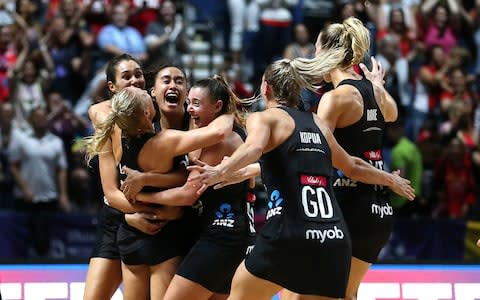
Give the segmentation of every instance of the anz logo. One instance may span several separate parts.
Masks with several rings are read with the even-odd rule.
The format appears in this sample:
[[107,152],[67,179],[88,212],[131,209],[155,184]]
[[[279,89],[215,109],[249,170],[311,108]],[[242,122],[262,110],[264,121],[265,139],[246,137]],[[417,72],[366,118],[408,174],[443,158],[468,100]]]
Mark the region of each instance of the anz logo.
[[333,186],[336,187],[357,187],[357,181],[351,179],[345,176],[341,170],[336,170],[338,178],[334,181]]
[[216,218],[213,222],[212,225],[232,228],[234,225],[235,220],[234,219],[235,215],[230,204],[226,203],[222,203],[216,213],[215,212]]
[[266,217],[267,220],[272,217],[278,215],[280,215],[283,208],[281,205],[282,205],[283,199],[280,194],[279,190],[274,190],[271,194],[269,199],[267,203],[268,207],[268,209]]

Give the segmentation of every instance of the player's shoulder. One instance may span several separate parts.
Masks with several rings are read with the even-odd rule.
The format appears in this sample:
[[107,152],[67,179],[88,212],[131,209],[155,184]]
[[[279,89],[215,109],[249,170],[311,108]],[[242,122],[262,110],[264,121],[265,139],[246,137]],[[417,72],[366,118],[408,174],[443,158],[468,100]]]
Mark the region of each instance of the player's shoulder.
[[105,119],[107,115],[111,112],[111,103],[110,99],[105,101],[91,105],[88,110],[89,117],[92,121],[94,123],[98,123]]

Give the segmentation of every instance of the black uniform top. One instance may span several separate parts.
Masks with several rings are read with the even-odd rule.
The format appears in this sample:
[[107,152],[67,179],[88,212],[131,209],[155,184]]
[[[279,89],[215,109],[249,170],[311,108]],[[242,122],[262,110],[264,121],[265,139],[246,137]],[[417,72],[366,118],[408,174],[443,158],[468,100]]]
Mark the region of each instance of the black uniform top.
[[[331,152],[326,140],[314,121],[312,113],[299,111],[291,108],[282,108],[295,120],[295,128],[291,136],[283,143],[275,149],[263,155],[260,161],[262,173],[262,178],[270,198],[267,203],[268,209],[266,218],[267,222],[262,231],[266,231],[270,220],[283,216],[283,235],[294,232],[296,236],[300,235],[304,237],[306,228],[316,228],[315,223],[322,223],[343,220],[340,210],[333,194],[331,178],[332,171]],[[270,228],[278,232],[280,228]],[[302,226],[297,224],[306,224]]]
[[[375,99],[372,83],[368,79],[356,80],[347,79],[340,82],[339,85],[348,84],[357,88],[361,95],[364,103],[363,115],[357,122],[349,126],[342,128],[335,128],[334,135],[339,144],[351,155],[362,159],[377,168],[383,170],[384,167],[382,147],[382,143],[385,127],[385,123],[383,115]],[[344,176],[344,174],[339,170],[334,171],[334,189],[337,196],[353,196],[360,190],[363,192],[373,192],[383,190],[382,186],[369,185],[357,182]]]
[[[248,180],[239,183],[227,186],[217,190],[210,187],[205,191],[199,199],[203,206],[203,215],[202,220],[204,230],[213,236],[227,232],[232,238],[236,237],[244,236],[248,233],[248,229],[252,226],[248,226],[249,219],[247,213],[247,202]],[[244,141],[246,137],[245,131],[241,127],[234,125],[233,129]],[[226,238],[224,234],[221,238]]]

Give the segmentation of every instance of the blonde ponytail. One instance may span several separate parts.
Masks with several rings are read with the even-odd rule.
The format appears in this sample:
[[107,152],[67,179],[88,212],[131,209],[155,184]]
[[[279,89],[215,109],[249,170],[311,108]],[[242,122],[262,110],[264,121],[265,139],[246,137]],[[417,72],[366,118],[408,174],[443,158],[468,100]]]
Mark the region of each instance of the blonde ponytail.
[[368,52],[370,45],[370,33],[368,30],[359,19],[352,17],[348,17],[343,23],[345,30],[349,35],[351,40],[351,47],[353,54],[350,64],[353,65],[360,63],[365,56]]
[[108,138],[110,138],[116,125],[121,129],[127,132],[134,130],[138,127],[139,121],[139,117],[142,116],[145,109],[145,102],[138,97],[149,97],[146,93],[142,95],[143,90],[133,87],[131,88],[126,88],[114,95],[111,100],[111,111],[103,121],[99,125],[96,129],[94,135],[84,139],[86,147],[86,158],[88,162],[96,155],[100,154],[101,150]]

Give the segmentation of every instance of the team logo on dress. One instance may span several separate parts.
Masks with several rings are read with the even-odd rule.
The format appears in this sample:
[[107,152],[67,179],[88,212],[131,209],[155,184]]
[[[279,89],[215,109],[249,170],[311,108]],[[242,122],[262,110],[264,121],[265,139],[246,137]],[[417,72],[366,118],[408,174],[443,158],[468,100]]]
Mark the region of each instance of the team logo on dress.
[[335,187],[357,187],[357,181],[351,179],[345,176],[343,172],[341,170],[337,170],[336,173],[337,173],[337,177],[334,182],[333,185]]
[[283,199],[280,194],[279,190],[274,190],[270,195],[270,197],[267,203],[268,209],[266,218],[267,220],[272,217],[276,215],[280,215],[282,210],[282,206],[281,205],[283,201]]
[[226,203],[222,203],[216,212],[215,214],[216,218],[213,222],[212,225],[227,227],[234,227],[234,223],[235,221],[234,219],[235,215],[230,204]]
[[326,187],[327,183],[327,179],[326,178],[322,176],[308,175],[301,174],[300,177],[300,182],[302,185],[317,186],[321,186]]
[[381,160],[382,158],[382,154],[381,150],[377,149],[378,150],[371,150],[364,152],[364,157],[368,160],[376,161],[377,160]]
[[393,208],[387,203],[385,203],[385,205],[372,204],[371,209],[371,213],[373,214],[380,215],[380,218],[382,218],[385,216],[392,216],[393,214]]

